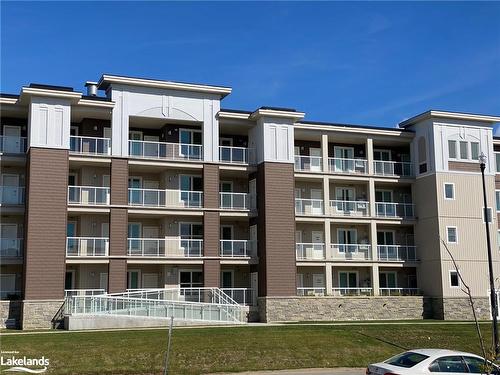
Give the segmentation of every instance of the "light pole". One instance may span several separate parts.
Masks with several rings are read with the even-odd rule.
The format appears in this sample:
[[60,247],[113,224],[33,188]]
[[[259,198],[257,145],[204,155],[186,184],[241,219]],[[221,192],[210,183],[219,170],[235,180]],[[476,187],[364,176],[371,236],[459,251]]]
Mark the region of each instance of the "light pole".
[[490,233],[488,215],[487,197],[486,190],[485,177],[484,173],[486,164],[486,156],[482,152],[479,158],[479,160],[482,177],[483,192],[484,208],[484,215],[486,231],[487,243],[488,264],[489,270],[490,293],[491,307],[492,312],[493,332],[493,336],[495,355],[495,360],[499,354],[499,343],[497,321],[498,312],[498,308],[495,288],[494,281],[491,248]]

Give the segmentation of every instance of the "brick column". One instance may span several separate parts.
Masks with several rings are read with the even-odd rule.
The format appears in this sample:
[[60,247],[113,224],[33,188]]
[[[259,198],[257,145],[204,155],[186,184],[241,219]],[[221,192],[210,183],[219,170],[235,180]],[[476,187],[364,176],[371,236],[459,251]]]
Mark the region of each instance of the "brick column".
[[203,253],[204,257],[209,257],[213,259],[205,259],[203,268],[204,282],[204,287],[220,287],[220,262],[219,258],[220,250],[220,236],[219,232],[220,224],[219,212],[207,212],[204,213],[203,222],[204,235],[203,248]]
[[128,211],[126,207],[128,204],[128,160],[119,158],[113,158],[111,164],[111,205],[120,207],[112,207],[110,211],[109,232],[110,237],[109,254],[108,289],[108,293],[117,293],[125,291],[127,287],[127,263],[126,259],[127,251],[128,223]]
[[204,207],[207,208],[217,209],[220,207],[219,200],[219,184],[220,180],[219,175],[219,166],[210,164],[205,164],[203,168],[203,173]]

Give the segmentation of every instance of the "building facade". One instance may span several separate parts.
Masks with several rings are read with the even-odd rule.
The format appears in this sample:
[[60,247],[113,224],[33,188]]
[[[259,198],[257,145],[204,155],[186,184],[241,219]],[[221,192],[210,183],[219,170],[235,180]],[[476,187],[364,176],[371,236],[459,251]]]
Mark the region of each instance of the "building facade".
[[51,327],[67,295],[83,293],[118,293],[129,289],[218,287],[239,302],[250,306],[249,319],[265,321],[427,318],[468,319],[471,311],[449,253],[454,257],[461,275],[471,288],[480,317],[489,318],[487,257],[479,153],[487,155],[486,180],[495,274],[500,275],[498,236],[500,181],[496,159],[500,144],[493,136],[493,127],[500,117],[430,110],[401,123],[398,128],[380,128],[304,121],[304,113],[292,109],[265,107],[249,111],[221,109],[221,100],[231,93],[231,88],[109,75],[103,75],[98,82],[87,82],[87,96],[68,87],[32,84],[22,88],[19,95],[1,94],[1,108],[1,309],[2,323],[31,328]]

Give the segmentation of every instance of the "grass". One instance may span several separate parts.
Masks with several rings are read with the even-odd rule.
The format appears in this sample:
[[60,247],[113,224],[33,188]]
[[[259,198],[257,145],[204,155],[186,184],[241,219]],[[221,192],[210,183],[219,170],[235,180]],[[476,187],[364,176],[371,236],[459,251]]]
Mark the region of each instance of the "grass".
[[[223,328],[174,329],[173,335],[170,373],[175,374],[197,374],[213,372],[231,372],[252,370],[321,367],[363,367],[370,363],[379,361],[406,349],[418,347],[440,347],[479,353],[479,348],[473,324],[463,325],[433,323],[415,325],[309,326],[294,325]],[[1,336],[1,350],[15,350],[19,352],[18,356],[39,357],[43,355],[51,360],[48,374],[160,374],[166,345],[167,331],[162,330],[67,333],[57,334],[53,333],[6,335]],[[490,325],[482,324],[482,329],[487,341],[490,336]]]

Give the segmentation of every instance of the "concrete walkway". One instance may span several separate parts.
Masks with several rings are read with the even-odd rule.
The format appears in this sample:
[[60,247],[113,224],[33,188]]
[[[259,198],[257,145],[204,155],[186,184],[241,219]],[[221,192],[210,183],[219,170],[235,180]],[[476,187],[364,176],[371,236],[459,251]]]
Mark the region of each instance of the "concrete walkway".
[[[365,368],[331,368],[329,369],[298,369],[290,370],[268,371],[247,372],[231,373],[224,373],[224,375],[283,375],[306,375],[310,374],[321,375],[364,375],[366,370]],[[218,373],[216,374],[208,374],[211,375],[222,375],[222,373]]]

